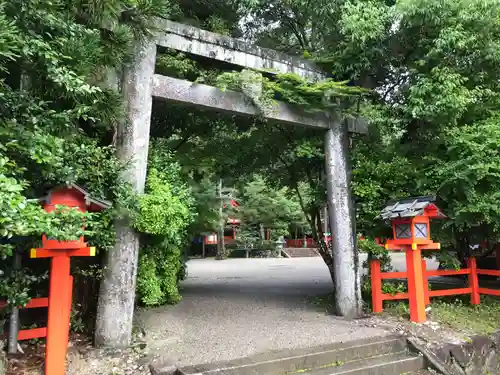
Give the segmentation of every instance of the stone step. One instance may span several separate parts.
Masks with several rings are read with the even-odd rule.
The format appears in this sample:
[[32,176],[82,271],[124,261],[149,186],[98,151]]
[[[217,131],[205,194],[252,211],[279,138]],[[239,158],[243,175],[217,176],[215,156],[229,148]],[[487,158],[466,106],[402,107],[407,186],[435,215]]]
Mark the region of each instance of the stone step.
[[[177,369],[177,374],[183,375],[272,375],[302,373],[311,369],[317,369],[322,370],[335,364],[344,363],[349,364],[354,361],[358,362],[367,358],[376,358],[397,353],[406,353],[407,346],[405,339],[399,336],[383,336],[380,337],[333,344],[310,348],[271,352],[231,361],[217,363],[189,366]],[[156,373],[162,375],[161,370]]]
[[361,360],[349,362],[345,364],[329,367],[320,368],[309,371],[302,371],[294,373],[297,375],[382,375],[397,375],[406,374],[423,369],[425,364],[423,356],[412,355],[407,352],[396,353],[378,356]]
[[319,254],[315,248],[284,248],[281,252],[285,253],[288,258],[309,257],[317,257],[320,255]]

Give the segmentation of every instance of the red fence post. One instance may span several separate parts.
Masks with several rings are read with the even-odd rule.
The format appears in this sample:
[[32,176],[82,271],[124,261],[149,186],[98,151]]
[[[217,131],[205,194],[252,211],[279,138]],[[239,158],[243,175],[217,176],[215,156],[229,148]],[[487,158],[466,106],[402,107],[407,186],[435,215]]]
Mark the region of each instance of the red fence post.
[[67,352],[69,335],[71,296],[71,288],[72,282],[70,274],[70,257],[65,253],[53,257],[51,261],[49,296],[49,308],[48,313],[47,336],[45,366],[45,374],[49,375],[64,375],[66,367],[66,356]]
[[429,288],[428,278],[426,266],[426,261],[424,258],[422,261],[423,286],[424,288],[424,295],[425,303],[426,305],[430,305],[430,301]]
[[381,268],[380,260],[376,259],[370,261],[371,279],[372,297],[373,313],[381,313],[383,310],[382,289]]
[[479,284],[478,280],[477,269],[476,259],[475,257],[471,257],[467,260],[467,264],[469,269],[468,281],[469,279],[469,286],[471,289],[471,303],[472,305],[476,305],[480,304]]
[[425,300],[423,284],[423,278],[422,265],[421,250],[417,248],[418,249],[407,248],[406,253],[406,260],[408,280],[408,288],[410,311],[410,321],[418,323],[422,323],[426,321]]

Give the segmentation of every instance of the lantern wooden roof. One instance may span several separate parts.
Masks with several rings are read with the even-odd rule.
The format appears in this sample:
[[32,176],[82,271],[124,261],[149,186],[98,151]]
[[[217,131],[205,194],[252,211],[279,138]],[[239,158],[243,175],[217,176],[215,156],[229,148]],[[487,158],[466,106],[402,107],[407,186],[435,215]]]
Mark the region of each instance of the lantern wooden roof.
[[381,212],[378,217],[386,220],[390,220],[400,218],[409,218],[417,216],[425,216],[431,218],[446,218],[446,215],[443,214],[435,204],[435,196],[421,196],[419,197],[410,197],[397,200],[389,201]]
[[111,207],[111,202],[93,197],[91,196],[89,192],[82,187],[76,184],[72,183],[67,184],[58,186],[50,190],[46,196],[37,200],[40,202],[45,202],[49,203],[51,199],[52,192],[58,191],[64,189],[74,190],[84,197],[85,202],[90,212],[91,211],[99,211]]

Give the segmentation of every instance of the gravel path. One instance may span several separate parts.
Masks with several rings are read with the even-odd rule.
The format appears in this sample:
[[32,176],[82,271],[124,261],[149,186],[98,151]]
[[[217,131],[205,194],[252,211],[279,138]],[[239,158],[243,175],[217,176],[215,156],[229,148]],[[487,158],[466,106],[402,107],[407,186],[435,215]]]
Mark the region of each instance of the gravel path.
[[308,303],[307,299],[315,295],[324,295],[331,291],[331,281],[326,267],[320,258],[297,258],[293,259],[233,259],[218,261],[210,259],[188,261],[189,278],[182,283],[183,300],[179,305],[138,311],[137,318],[145,331],[149,348],[161,356],[160,361],[173,361],[179,365],[196,364],[237,358],[271,350],[312,346],[387,334],[383,329],[367,327],[363,320],[347,321],[327,314]]

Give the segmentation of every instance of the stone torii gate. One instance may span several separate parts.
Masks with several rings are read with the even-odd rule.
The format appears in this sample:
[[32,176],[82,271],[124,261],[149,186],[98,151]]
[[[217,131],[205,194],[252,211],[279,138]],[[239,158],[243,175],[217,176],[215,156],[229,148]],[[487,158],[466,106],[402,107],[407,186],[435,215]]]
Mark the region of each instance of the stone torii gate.
[[[244,68],[271,73],[295,73],[305,78],[316,81],[325,78],[324,74],[310,62],[283,54],[273,50],[257,47],[232,38],[171,21],[160,21],[159,32],[153,40],[143,43],[135,56],[135,60],[124,74],[122,88],[129,116],[128,127],[118,134],[118,152],[121,158],[134,160],[128,171],[133,178],[129,181],[138,193],[143,193],[146,177],[150,124],[153,98],[198,106],[224,112],[250,116],[260,114],[259,109],[249,101],[245,94],[233,91],[222,91],[215,87],[155,74],[156,51],[159,46],[231,64],[237,68]],[[348,164],[348,133],[367,133],[367,122],[361,119],[342,119],[339,113],[321,113],[312,115],[279,101],[277,108],[264,116],[284,124],[305,126],[325,130],[325,162],[329,216],[331,228],[336,289],[337,309],[340,316],[357,317],[361,312],[361,297],[353,211],[351,197]],[[119,271],[130,262],[137,264],[137,259],[127,259],[120,251],[116,250],[119,254],[112,259],[112,277],[128,288],[128,280],[120,280]],[[118,242],[133,241],[130,234],[117,233]],[[116,321],[116,312],[101,312]],[[124,329],[117,321],[117,331]],[[116,295],[117,300],[124,297]],[[129,287],[135,287],[135,282]]]

